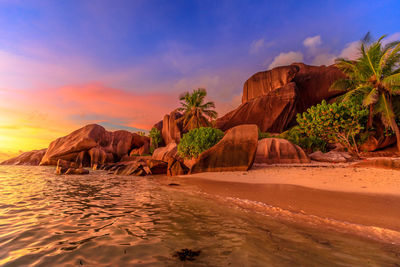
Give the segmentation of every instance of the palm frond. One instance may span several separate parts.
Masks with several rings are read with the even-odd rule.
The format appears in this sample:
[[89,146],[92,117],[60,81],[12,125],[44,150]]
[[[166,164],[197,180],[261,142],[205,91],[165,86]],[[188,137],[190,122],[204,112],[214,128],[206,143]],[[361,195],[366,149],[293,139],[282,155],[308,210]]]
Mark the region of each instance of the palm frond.
[[367,32],[365,36],[362,38],[361,42],[367,44],[371,42],[372,38],[372,36],[370,32]]
[[339,101],[344,102],[348,101],[353,97],[355,97],[361,95],[365,95],[369,93],[372,89],[372,88],[368,86],[360,85],[354,89],[349,91],[343,95],[338,98]]
[[387,77],[383,78],[382,83],[386,88],[387,85],[387,87],[400,86],[400,73],[396,73],[396,74],[391,75]]
[[381,115],[381,119],[383,123],[387,128],[391,127],[391,120],[394,115],[393,111],[387,98],[385,95],[386,94],[381,94],[375,106],[375,112],[380,114]]
[[373,88],[366,96],[363,100],[363,104],[364,106],[368,106],[377,102],[379,97],[379,93],[377,89],[375,88]]
[[330,86],[329,91],[346,91],[350,90],[354,88],[354,81],[351,79],[340,79],[338,80],[337,80]]

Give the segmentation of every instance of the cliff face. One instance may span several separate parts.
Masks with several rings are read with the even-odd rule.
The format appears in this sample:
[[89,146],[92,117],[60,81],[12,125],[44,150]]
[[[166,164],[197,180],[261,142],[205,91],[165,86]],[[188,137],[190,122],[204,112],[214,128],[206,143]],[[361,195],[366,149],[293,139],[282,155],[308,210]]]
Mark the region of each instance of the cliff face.
[[328,90],[332,83],[337,80],[345,77],[343,73],[334,66],[311,66],[301,63],[295,63],[289,66],[278,67],[267,71],[259,72],[250,77],[245,83],[243,88],[242,105],[218,119],[216,123],[217,127],[223,130],[242,124],[255,123],[263,132],[281,132],[287,129],[294,124],[295,114],[304,112],[308,107],[320,103],[323,99],[328,100],[339,95],[341,92]]
[[252,76],[244,83],[242,99],[242,103],[248,102],[250,100],[259,96],[266,95],[271,91],[282,87],[286,85],[292,81],[295,76],[299,71],[299,67],[294,65],[289,66],[284,66],[275,68],[271,70],[256,73]]
[[268,93],[251,99],[242,104],[236,109],[230,112],[216,121],[216,127],[224,131],[236,126],[243,124],[256,124],[262,131],[275,132],[282,132],[291,123],[295,116],[297,111],[296,109],[296,105],[298,97],[298,90],[295,83],[291,82],[282,87],[276,89],[268,92]]

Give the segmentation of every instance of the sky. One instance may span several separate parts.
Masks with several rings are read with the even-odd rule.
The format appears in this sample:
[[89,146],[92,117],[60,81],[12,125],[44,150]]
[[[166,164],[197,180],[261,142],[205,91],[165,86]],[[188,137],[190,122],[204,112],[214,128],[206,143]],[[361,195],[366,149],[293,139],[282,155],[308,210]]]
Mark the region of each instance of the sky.
[[303,62],[314,65],[332,64],[337,57],[354,57],[361,38],[369,31],[376,37],[387,34],[387,40],[400,40],[400,1],[353,1],[349,0],[299,1],[284,0],[280,1],[200,0],[165,1],[139,0],[68,0],[48,1],[0,0],[0,160],[28,150],[44,148],[53,140],[89,123],[98,123],[110,130],[124,129],[134,131],[141,129],[148,130],[166,114],[179,106],[178,96],[184,92],[199,88],[207,88],[208,98],[216,103],[218,113],[222,115],[240,105],[243,83],[254,73],[294,62]]

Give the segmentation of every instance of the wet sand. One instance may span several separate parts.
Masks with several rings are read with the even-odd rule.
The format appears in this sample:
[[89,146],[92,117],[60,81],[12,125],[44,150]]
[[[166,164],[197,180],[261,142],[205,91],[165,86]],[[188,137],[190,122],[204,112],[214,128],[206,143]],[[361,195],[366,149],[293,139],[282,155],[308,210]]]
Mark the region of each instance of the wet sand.
[[203,173],[177,177],[169,177],[167,183],[177,183],[206,193],[224,197],[231,197],[259,202],[293,212],[327,218],[339,221],[400,231],[400,171],[369,168],[333,167],[263,167],[259,166],[248,172]]

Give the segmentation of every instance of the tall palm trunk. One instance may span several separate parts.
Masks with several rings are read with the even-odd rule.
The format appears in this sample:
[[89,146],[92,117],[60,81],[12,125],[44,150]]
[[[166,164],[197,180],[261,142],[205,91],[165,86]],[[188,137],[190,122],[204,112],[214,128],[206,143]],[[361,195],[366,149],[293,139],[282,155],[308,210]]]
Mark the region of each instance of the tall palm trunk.
[[394,115],[391,119],[391,126],[395,133],[397,142],[397,147],[399,153],[400,151],[400,131],[399,127],[396,122],[395,117]]
[[367,129],[370,128],[372,128],[373,124],[373,119],[374,115],[373,110],[373,105],[370,105],[369,108],[369,115],[367,125]]
[[396,136],[397,146],[398,152],[400,152],[400,130],[398,124],[396,122],[396,116],[393,110],[392,101],[392,100],[393,99],[389,98],[389,107],[392,115],[390,119],[390,122],[392,130],[394,131]]

